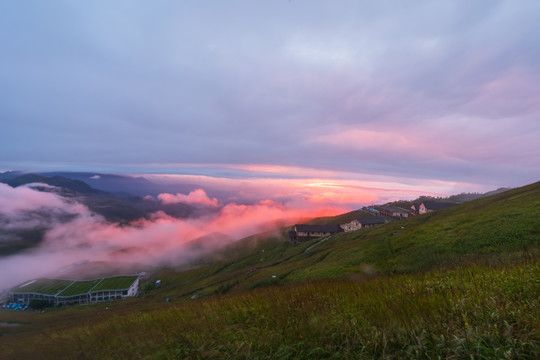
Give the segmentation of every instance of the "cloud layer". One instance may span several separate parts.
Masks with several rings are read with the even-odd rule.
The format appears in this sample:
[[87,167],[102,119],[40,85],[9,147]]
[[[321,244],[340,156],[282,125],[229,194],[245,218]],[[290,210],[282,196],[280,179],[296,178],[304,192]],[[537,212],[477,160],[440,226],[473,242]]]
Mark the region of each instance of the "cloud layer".
[[[0,221],[4,232],[8,230],[42,228],[45,234],[44,241],[38,246],[15,255],[0,257],[0,290],[35,277],[52,276],[61,276],[63,270],[72,268],[74,263],[102,263],[103,267],[144,270],[158,266],[183,266],[199,256],[239,238],[265,231],[273,230],[280,226],[292,224],[308,217],[334,215],[347,208],[328,204],[288,204],[267,199],[248,204],[230,202],[200,218],[179,220],[157,211],[150,220],[141,219],[126,225],[106,222],[102,217],[93,213],[82,204],[67,201],[55,193],[43,192],[27,187],[12,188],[0,182]],[[199,189],[184,197],[165,193],[176,200],[187,199],[206,206],[217,206],[217,199],[209,199],[203,190]],[[14,239],[0,237],[0,241],[6,242]]]
[[170,164],[218,164],[270,166],[391,176],[404,180],[419,179],[488,184],[493,187],[522,185],[538,180],[540,117],[540,44],[535,37],[540,30],[538,1],[522,1],[518,7],[513,1],[438,1],[418,0],[404,4],[380,2],[284,0],[259,3],[229,1],[221,3],[161,1],[157,4],[92,1],[23,4],[8,1],[0,5],[0,79],[0,115],[5,121],[0,132],[1,168],[38,167],[140,173],[153,171],[183,173],[184,169]]
[[162,193],[158,195],[158,199],[165,204],[178,203],[182,203],[214,207],[218,206],[218,198],[209,198],[206,193],[203,189],[197,189],[186,195],[181,193],[174,194]]

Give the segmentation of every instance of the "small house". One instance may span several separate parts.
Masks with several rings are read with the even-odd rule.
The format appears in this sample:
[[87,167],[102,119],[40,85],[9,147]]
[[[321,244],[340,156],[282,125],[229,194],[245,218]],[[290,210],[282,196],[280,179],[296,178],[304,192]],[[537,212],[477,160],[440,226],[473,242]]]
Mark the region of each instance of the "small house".
[[371,216],[363,218],[357,219],[339,226],[346,232],[358,230],[364,228],[371,227],[376,225],[383,224],[387,222],[387,218],[380,216]]

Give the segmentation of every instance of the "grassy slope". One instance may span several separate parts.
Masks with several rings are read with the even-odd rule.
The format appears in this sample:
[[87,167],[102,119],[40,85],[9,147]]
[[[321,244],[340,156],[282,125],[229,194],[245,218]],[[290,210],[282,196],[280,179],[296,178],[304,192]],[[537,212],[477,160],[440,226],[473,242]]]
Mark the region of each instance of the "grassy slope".
[[529,186],[421,216],[399,221],[374,228],[336,235],[305,252],[307,248],[319,241],[315,240],[294,246],[285,241],[285,233],[275,233],[257,241],[255,237],[243,241],[241,248],[237,243],[229,252],[229,260],[178,274],[173,272],[165,272],[159,275],[165,285],[160,289],[148,295],[152,296],[185,297],[196,293],[203,295],[228,291],[239,291],[263,285],[321,279],[365,276],[374,273],[412,272],[443,266],[456,266],[474,259],[495,262],[519,256],[526,252],[537,253],[540,242],[540,182]]
[[[40,314],[0,312],[0,321],[14,321],[33,325],[0,329],[0,355],[3,359],[18,356],[32,358],[38,348],[51,358],[58,355],[73,358],[380,358],[414,357],[419,358],[463,358],[471,354],[477,358],[539,358],[540,290],[539,246],[540,232],[540,182],[526,187],[426,215],[374,228],[335,236],[305,252],[316,240],[295,246],[288,244],[280,233],[245,240],[224,251],[230,260],[180,273],[165,271],[158,275],[164,283],[159,289],[149,290],[144,298],[109,304],[109,311],[101,304]],[[207,295],[227,294],[190,301],[192,294]],[[278,287],[266,287],[273,284],[286,284]]]
[[319,225],[326,225],[330,224],[335,225],[339,225],[350,222],[357,219],[364,218],[368,218],[374,216],[374,214],[367,211],[360,210],[356,210],[351,212],[332,217],[322,217],[314,219],[308,223]]
[[381,276],[365,281],[329,281],[300,284],[293,286],[268,287],[231,295],[210,297],[190,302],[172,303],[142,299],[81,307],[70,307],[64,310],[38,314],[6,311],[5,320],[32,324],[0,329],[0,355],[4,359],[33,359],[38,352],[43,359],[187,359],[282,359],[323,359],[424,358],[535,359],[539,357],[540,279],[540,262],[535,259],[524,259],[500,265],[476,265],[449,270]]

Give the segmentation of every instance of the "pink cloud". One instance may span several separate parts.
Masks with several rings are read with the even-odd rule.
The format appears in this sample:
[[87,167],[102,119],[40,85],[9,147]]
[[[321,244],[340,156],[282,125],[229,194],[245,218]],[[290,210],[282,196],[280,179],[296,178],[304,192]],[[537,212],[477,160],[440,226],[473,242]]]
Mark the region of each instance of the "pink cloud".
[[187,195],[179,193],[175,194],[177,195],[166,193],[162,193],[158,195],[158,199],[165,204],[177,203],[181,203],[201,205],[205,206],[218,207],[218,198],[209,198],[205,191],[202,189],[196,189]]
[[[199,218],[177,219],[162,212],[155,212],[150,219],[141,219],[126,225],[113,224],[94,214],[82,204],[66,200],[54,193],[42,192],[28,188],[13,188],[0,183],[0,214],[19,226],[36,226],[23,214],[45,207],[50,214],[68,212],[73,215],[62,221],[45,219],[47,223],[44,242],[37,247],[24,253],[0,259],[0,289],[39,276],[54,276],[61,270],[83,260],[95,263],[100,262],[142,270],[158,266],[183,266],[204,253],[246,236],[305,221],[309,218],[335,215],[356,209],[363,204],[381,203],[399,198],[416,197],[420,192],[413,187],[388,181],[381,183],[349,179],[313,178],[282,179],[278,178],[230,179],[198,177],[197,182],[202,187],[188,194],[160,194],[158,199],[165,203],[181,202],[210,206],[214,210]],[[217,198],[210,198],[202,188],[222,191],[230,197],[221,197],[221,208]],[[176,176],[173,180],[194,183],[194,176]],[[366,187],[384,183],[386,188]],[[205,239],[193,247],[192,240]],[[15,264],[24,264],[23,268]]]
[[[54,194],[46,192],[42,192],[35,190],[30,187],[22,187],[24,186],[13,188],[6,184],[0,183],[0,213],[9,213],[17,211],[23,211],[34,210],[42,208],[46,208],[59,207],[65,205],[66,202]],[[49,185],[43,184],[44,188]]]
[[[161,266],[182,266],[201,255],[216,248],[246,236],[299,222],[311,217],[334,215],[344,210],[327,204],[314,204],[307,202],[292,202],[286,203],[266,198],[251,205],[232,203],[223,206],[220,210],[198,218],[184,219],[177,219],[160,212],[154,213],[151,219],[141,219],[125,225],[106,222],[103,218],[94,214],[81,204],[75,203],[66,203],[59,195],[52,193],[43,193],[27,188],[15,188],[0,186],[0,192],[3,200],[13,199],[9,208],[2,206],[2,215],[14,219],[19,213],[45,207],[52,213],[68,208],[75,215],[64,221],[54,221],[46,230],[44,241],[37,247],[16,255],[0,258],[0,288],[5,288],[39,276],[61,276],[63,270],[82,260],[92,263],[104,263],[103,267],[114,266],[140,270]],[[199,203],[217,205],[217,200],[208,198],[202,189],[183,196]],[[194,247],[191,241],[201,238],[205,239]],[[24,225],[31,226],[27,221]]]
[[[309,168],[262,165],[223,165],[214,169],[218,171],[240,169],[251,175],[247,177],[236,177],[232,178],[198,175],[147,174],[143,176],[156,183],[171,186],[178,184],[195,184],[214,193],[220,193],[219,199],[225,204],[229,202],[255,202],[265,199],[272,199],[282,201],[294,198],[302,198],[308,194],[315,194],[329,191],[329,187],[334,192],[349,193],[352,200],[359,193],[377,196],[377,201],[388,201],[407,198],[414,198],[420,195],[431,195],[435,196],[448,195],[465,191],[488,191],[493,189],[492,185],[453,181],[445,181],[423,177],[405,177],[380,174],[376,175],[358,172],[321,170]],[[388,147],[381,148],[376,141],[367,142],[362,148],[360,139],[355,137],[355,132],[342,140],[337,136],[342,132],[330,133],[327,138],[313,138],[313,142],[324,141],[332,141],[337,146],[342,147],[351,154],[365,150],[393,155],[404,153],[392,145],[394,138],[381,132],[375,135],[375,131],[361,133],[369,139],[372,136],[379,136],[378,140],[389,142]],[[426,148],[430,149],[429,153],[433,153],[437,146],[434,141],[442,142],[444,139],[415,135],[418,140],[409,153],[413,156],[427,153]],[[360,202],[349,205],[356,207],[368,204],[359,197]],[[400,138],[410,136],[404,131]],[[208,168],[213,171],[214,167]]]
[[337,192],[328,191],[324,192],[320,192],[308,195],[303,199],[309,203],[320,204],[341,204],[346,205],[375,203],[378,199],[376,195],[372,194],[359,192],[355,194],[349,193],[343,193]]

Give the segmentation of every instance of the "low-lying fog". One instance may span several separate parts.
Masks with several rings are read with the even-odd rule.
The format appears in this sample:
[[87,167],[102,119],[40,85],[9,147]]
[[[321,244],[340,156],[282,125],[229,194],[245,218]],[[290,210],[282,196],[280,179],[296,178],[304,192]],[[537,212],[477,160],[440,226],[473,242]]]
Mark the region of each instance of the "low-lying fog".
[[[21,239],[15,239],[16,230],[38,229],[43,232],[43,240],[40,244],[14,254],[0,257],[0,290],[37,277],[52,276],[62,277],[85,264],[97,264],[113,272],[140,271],[161,266],[181,267],[208,252],[233,241],[257,233],[296,223],[311,217],[334,215],[357,208],[364,204],[371,203],[397,196],[396,192],[390,193],[381,189],[379,193],[347,189],[321,183],[315,186],[278,186],[279,182],[256,184],[246,181],[221,186],[229,195],[221,199],[207,195],[205,189],[199,188],[187,193],[162,193],[155,197],[148,197],[155,201],[165,203],[181,202],[207,210],[198,218],[176,219],[160,211],[153,213],[149,219],[140,219],[126,224],[110,223],[74,198],[65,198],[55,192],[54,186],[32,184],[14,188],[0,182],[0,242],[5,244]],[[205,183],[208,188],[217,188],[216,184]],[[192,246],[195,239],[199,240],[197,246]]]

